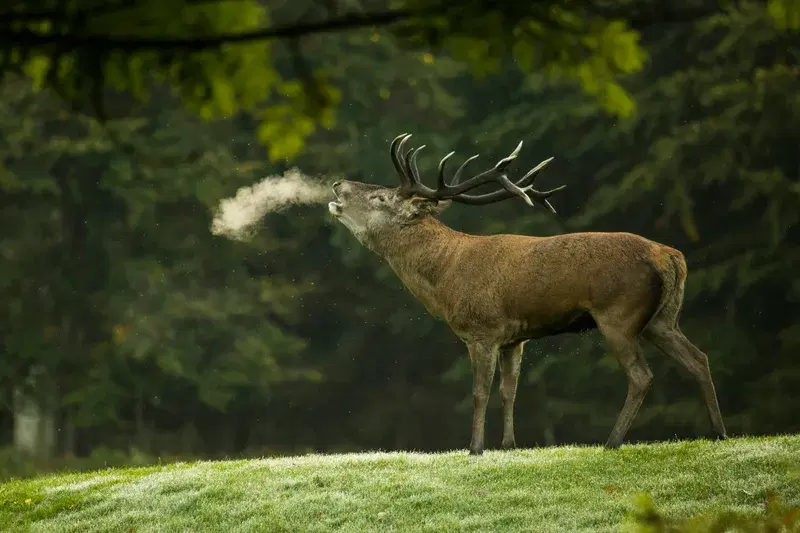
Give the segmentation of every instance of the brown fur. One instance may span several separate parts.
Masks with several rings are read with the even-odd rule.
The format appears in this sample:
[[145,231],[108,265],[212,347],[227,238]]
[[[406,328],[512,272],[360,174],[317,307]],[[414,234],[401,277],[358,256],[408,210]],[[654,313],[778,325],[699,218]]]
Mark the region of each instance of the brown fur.
[[503,447],[514,447],[513,411],[523,346],[527,341],[561,333],[599,328],[628,376],[628,397],[605,446],[615,448],[621,444],[653,378],[643,357],[637,338],[642,335],[689,370],[701,386],[711,423],[720,438],[726,434],[705,355],[683,336],[677,323],[683,299],[686,265],[682,252],[630,233],[573,233],[549,237],[507,235],[478,236],[457,232],[433,218],[447,204],[420,198],[405,198],[397,190],[347,181],[335,184],[338,201],[329,208],[365,244],[389,263],[408,289],[424,304],[431,314],[442,318],[467,345],[472,362],[474,407],[471,454],[483,453],[485,411],[496,365],[500,370],[504,418]]

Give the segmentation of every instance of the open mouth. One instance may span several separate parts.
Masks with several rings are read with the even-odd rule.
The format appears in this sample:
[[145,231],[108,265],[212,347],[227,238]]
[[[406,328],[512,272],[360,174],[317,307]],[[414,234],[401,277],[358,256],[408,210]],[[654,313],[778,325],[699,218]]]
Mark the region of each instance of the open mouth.
[[333,215],[337,217],[341,215],[342,209],[342,205],[341,201],[338,196],[334,188],[334,196],[336,197],[336,201],[332,201],[328,203],[329,212]]

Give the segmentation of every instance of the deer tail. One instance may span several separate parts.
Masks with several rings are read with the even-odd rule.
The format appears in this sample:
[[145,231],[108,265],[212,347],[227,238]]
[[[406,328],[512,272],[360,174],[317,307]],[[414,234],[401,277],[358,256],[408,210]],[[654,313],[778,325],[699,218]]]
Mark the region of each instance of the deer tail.
[[658,272],[661,279],[662,287],[660,298],[655,310],[648,322],[648,327],[657,317],[671,316],[676,325],[682,306],[685,282],[687,275],[687,266],[683,254],[675,249],[664,246],[653,259],[654,267]]

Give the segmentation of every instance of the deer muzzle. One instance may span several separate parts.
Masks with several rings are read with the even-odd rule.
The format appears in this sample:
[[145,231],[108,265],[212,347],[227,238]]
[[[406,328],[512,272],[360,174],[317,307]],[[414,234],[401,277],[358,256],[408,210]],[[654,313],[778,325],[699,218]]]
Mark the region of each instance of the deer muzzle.
[[328,207],[330,213],[335,216],[338,217],[342,214],[342,204],[337,189],[341,186],[342,182],[338,181],[333,184],[332,188],[335,196],[337,200],[329,202]]

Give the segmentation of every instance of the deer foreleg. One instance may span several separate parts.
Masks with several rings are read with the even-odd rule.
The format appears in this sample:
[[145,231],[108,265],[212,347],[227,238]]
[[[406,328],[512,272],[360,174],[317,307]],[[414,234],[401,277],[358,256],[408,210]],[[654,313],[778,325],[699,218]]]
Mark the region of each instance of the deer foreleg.
[[468,348],[473,370],[473,416],[472,433],[470,447],[470,455],[482,455],[484,448],[485,416],[498,356],[498,347],[476,343],[469,343]]
[[503,448],[507,449],[516,448],[514,429],[514,405],[520,371],[524,345],[525,344],[521,343],[514,346],[501,350],[499,355],[500,385],[500,392],[503,411],[503,435],[502,444]]

